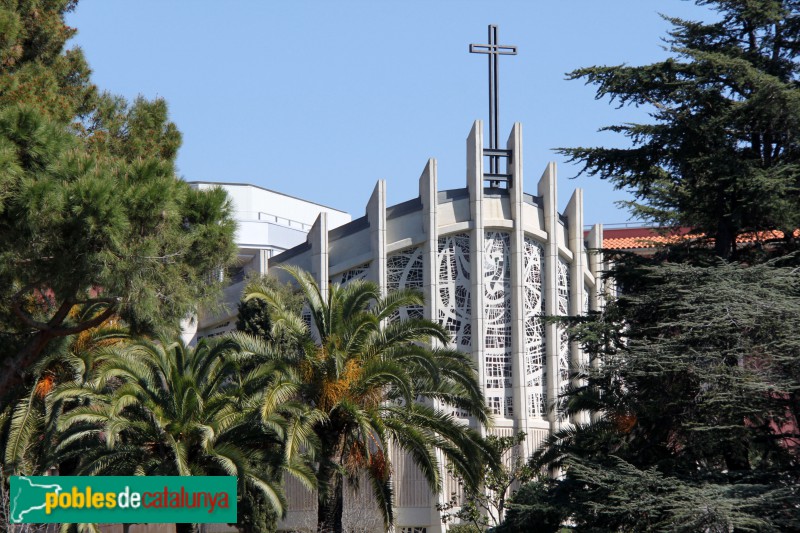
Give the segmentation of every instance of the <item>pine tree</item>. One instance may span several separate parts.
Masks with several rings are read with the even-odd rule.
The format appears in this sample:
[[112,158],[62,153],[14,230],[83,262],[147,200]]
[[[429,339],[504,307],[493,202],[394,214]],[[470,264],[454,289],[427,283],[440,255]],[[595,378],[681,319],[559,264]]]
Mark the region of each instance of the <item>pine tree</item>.
[[80,48],[65,50],[66,44],[77,31],[65,23],[64,16],[75,8],[78,0],[17,0],[0,2],[0,107],[19,104],[25,104],[36,109],[49,118],[62,122],[76,122],[92,113],[96,106],[97,88],[90,82],[90,69]]
[[[175,177],[172,161],[138,158],[131,162],[112,157],[98,157],[86,149],[81,140],[29,107],[13,107],[0,111],[0,302],[12,333],[0,374],[0,394],[5,393],[35,361],[50,341],[94,327],[116,313],[135,331],[151,332],[164,328],[176,331],[180,320],[195,310],[198,304],[216,295],[217,285],[209,282],[210,274],[232,260],[234,227],[229,200],[223,190],[198,191]],[[74,321],[74,306],[103,305],[105,311],[84,322]],[[16,352],[8,350],[16,344]]]
[[615,125],[604,129],[623,134],[633,142],[630,148],[568,148],[559,151],[584,165],[583,172],[606,179],[634,194],[633,214],[664,226],[687,227],[714,240],[715,253],[721,257],[736,256],[736,237],[745,232],[780,229],[789,242],[800,223],[800,85],[800,2],[793,0],[699,0],[695,3],[712,7],[720,20],[707,23],[668,18],[674,27],[666,41],[674,57],[646,66],[597,66],[575,70],[568,77],[597,85],[597,98],[609,97],[613,103],[649,108],[653,123]]
[[[219,294],[211,273],[232,261],[234,224],[228,199],[223,190],[195,191],[175,175],[175,159],[182,137],[169,118],[165,101],[139,98],[130,106],[124,99],[98,91],[90,80],[90,71],[80,49],[65,49],[75,30],[67,26],[63,17],[76,6],[76,0],[20,0],[0,3],[0,341],[0,399],[21,380],[52,341],[95,327],[114,314],[122,318],[133,332],[177,331],[179,321]],[[102,307],[90,320],[78,321],[79,308]]]

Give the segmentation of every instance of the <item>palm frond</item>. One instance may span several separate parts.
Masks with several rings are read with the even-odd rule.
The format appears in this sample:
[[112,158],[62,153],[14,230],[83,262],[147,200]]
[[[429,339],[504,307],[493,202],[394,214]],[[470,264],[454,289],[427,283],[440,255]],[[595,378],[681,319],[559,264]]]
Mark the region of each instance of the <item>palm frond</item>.
[[4,456],[5,465],[9,472],[15,474],[30,474],[25,467],[26,461],[26,455],[32,444],[32,440],[43,425],[43,418],[40,407],[36,401],[36,390],[34,386],[26,398],[21,399],[14,408],[10,423],[9,434],[6,444]]
[[279,407],[297,394],[300,388],[300,384],[295,380],[291,379],[287,376],[280,376],[271,383],[269,388],[265,392],[262,402],[261,409],[261,416],[266,419],[273,413],[277,411]]
[[384,521],[384,525],[388,530],[394,522],[393,503],[393,486],[391,481],[391,477],[388,476],[382,479],[380,477],[370,474],[369,479],[373,494]]

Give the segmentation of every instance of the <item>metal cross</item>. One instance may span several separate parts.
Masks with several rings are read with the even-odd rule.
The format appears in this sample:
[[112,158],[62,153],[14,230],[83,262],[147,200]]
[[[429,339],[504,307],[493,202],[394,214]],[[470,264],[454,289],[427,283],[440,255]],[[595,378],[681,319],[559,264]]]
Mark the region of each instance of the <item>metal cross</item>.
[[[489,105],[490,109],[489,118],[490,142],[490,149],[497,150],[498,134],[499,109],[498,84],[498,55],[517,55],[517,46],[513,45],[497,45],[497,25],[488,25],[489,44],[470,44],[469,51],[472,53],[489,54]],[[490,159],[490,168],[492,173],[498,173],[498,157],[492,156]]]

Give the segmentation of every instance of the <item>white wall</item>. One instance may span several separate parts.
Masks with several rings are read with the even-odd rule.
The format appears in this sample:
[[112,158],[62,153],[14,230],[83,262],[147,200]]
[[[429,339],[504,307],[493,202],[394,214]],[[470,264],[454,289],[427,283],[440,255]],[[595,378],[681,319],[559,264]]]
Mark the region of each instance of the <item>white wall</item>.
[[328,221],[328,228],[332,229],[351,221],[351,214],[320,204],[300,199],[256,186],[247,184],[203,182],[189,182],[194,187],[205,189],[217,186],[224,188],[233,202],[236,219],[239,225],[236,237],[237,244],[244,246],[265,247],[284,249],[292,247],[305,241],[305,236],[321,212],[326,212]]

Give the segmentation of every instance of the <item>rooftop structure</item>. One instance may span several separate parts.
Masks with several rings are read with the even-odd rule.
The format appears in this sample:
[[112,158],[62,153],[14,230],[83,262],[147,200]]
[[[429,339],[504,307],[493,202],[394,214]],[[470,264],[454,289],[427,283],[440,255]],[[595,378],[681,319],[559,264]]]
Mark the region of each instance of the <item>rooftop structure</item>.
[[201,338],[217,336],[235,329],[236,310],[248,274],[265,274],[269,258],[304,242],[315,220],[323,213],[333,228],[351,222],[351,215],[343,211],[317,203],[301,199],[251,184],[212,182],[189,182],[192,186],[201,189],[220,187],[224,189],[232,200],[237,229],[235,239],[238,249],[238,258],[235,266],[220,274],[228,283],[224,291],[225,310],[221,312],[201,314],[194,326],[188,325],[184,330],[184,339],[188,342]]

